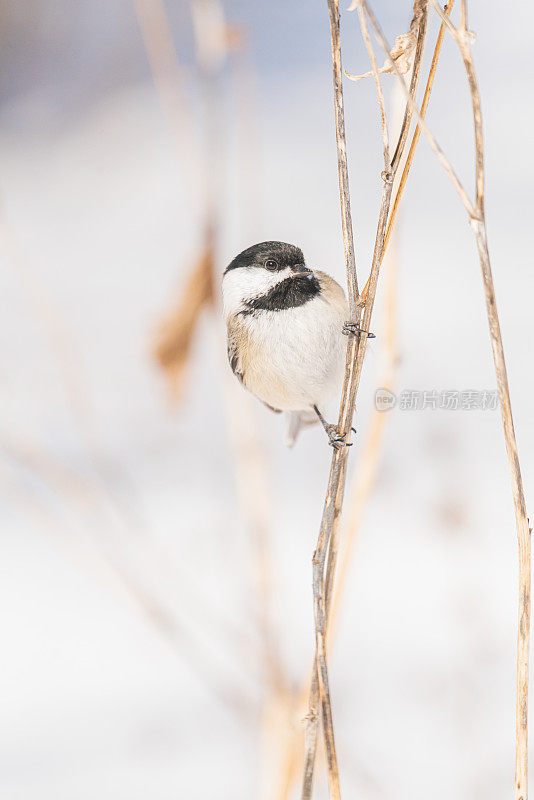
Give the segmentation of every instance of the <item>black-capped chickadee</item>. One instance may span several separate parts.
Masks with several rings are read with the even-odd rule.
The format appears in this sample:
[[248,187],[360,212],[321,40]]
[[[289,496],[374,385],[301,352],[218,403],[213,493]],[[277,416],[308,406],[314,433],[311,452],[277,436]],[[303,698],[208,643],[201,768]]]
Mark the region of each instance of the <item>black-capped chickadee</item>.
[[267,241],[252,246],[237,255],[225,270],[222,285],[224,311],[227,327],[229,361],[233,371],[246,388],[272,410],[287,412],[286,444],[292,445],[301,427],[319,421],[323,424],[332,445],[340,446],[344,443],[336,428],[325,421],[321,409],[340,389],[345,364],[346,340],[342,333],[356,332],[347,321],[348,309],[343,288],[325,272],[308,269],[301,248],[283,242]]

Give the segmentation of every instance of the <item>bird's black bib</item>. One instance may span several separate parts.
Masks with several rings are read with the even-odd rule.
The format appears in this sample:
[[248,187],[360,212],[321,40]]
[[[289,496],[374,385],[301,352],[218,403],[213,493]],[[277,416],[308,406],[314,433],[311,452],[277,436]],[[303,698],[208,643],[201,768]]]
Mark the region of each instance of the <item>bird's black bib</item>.
[[291,276],[277,284],[265,294],[259,297],[245,301],[246,309],[240,312],[244,315],[253,314],[257,311],[281,311],[304,305],[320,293],[320,286],[316,277],[298,276]]

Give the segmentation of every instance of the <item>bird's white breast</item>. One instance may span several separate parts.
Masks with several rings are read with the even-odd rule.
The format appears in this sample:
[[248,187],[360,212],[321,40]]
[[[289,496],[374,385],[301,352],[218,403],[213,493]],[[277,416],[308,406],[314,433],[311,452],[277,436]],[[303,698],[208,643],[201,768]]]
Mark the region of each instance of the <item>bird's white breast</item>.
[[235,314],[235,302],[238,292],[232,298],[232,289],[225,291],[225,307],[230,313],[229,318],[238,329],[239,355],[244,385],[263,401],[274,408],[284,410],[301,410],[326,403],[340,387],[345,360],[346,340],[342,333],[343,324],[347,318],[346,302],[341,287],[324,273],[316,273],[321,285],[322,292],[303,305],[282,310],[270,311],[265,310],[252,314]]

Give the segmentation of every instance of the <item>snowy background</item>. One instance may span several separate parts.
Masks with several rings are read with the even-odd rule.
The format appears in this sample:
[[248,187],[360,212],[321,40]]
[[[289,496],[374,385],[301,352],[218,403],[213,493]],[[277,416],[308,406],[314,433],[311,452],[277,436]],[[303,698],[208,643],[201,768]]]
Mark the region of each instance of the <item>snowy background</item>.
[[[0,207],[0,643],[0,796],[6,800],[135,800],[280,798],[273,788],[283,769],[273,756],[273,738],[284,751],[287,727],[282,713],[269,728],[270,745],[262,734],[261,707],[266,695],[259,669],[253,546],[239,510],[222,390],[227,376],[220,326],[206,313],[196,336],[183,403],[174,407],[150,351],[154,330],[174,302],[200,243],[200,218],[154,88],[132,2],[8,1],[1,8]],[[495,800],[511,795],[513,773],[517,557],[512,503],[499,411],[408,410],[389,411],[378,479],[360,528],[331,663],[331,679],[342,787],[346,797]],[[219,268],[253,240],[280,239],[300,244],[310,265],[325,268],[343,280],[326,2],[229,3],[224,6],[228,19],[247,28],[256,69],[257,96],[249,111],[261,144],[250,209],[239,178],[240,124],[230,67],[224,72],[224,193]],[[533,167],[523,138],[532,125],[530,59],[534,11],[525,3],[506,16],[502,6],[473,0],[469,21],[477,36],[474,52],[482,94],[487,148],[487,213],[490,245],[528,505],[534,466],[531,359]],[[403,203],[398,242],[398,345],[401,356],[395,391],[495,390],[495,382],[476,250],[463,207],[426,143],[422,139]],[[282,420],[252,403],[268,465],[275,628],[286,679],[297,687],[307,678],[313,650],[311,563],[331,457],[320,429],[307,430],[292,452],[283,448]],[[373,83],[365,81],[345,86],[357,257],[362,279],[368,274],[380,192],[381,151]],[[428,116],[429,124],[467,184],[472,185],[472,124],[463,67],[452,41],[446,40]],[[380,286],[373,328],[379,335],[366,361],[357,410],[358,435],[349,460],[354,468],[382,371],[384,290]],[[166,4],[197,126],[201,125],[188,5]],[[343,13],[344,66],[354,73],[368,70],[356,15]],[[411,5],[381,1],[374,4],[390,40],[409,26]],[[438,29],[432,16],[423,76]],[[317,797],[325,797],[324,764],[319,760]],[[226,685],[238,694],[236,702],[219,697]]]

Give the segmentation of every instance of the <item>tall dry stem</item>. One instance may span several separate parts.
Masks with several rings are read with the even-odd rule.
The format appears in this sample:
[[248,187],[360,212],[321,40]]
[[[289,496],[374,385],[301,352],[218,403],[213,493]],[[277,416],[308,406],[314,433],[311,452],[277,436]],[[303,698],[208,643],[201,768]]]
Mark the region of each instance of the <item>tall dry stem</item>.
[[[351,501],[344,530],[345,543],[339,577],[337,584],[331,614],[333,623],[337,617],[341,599],[346,582],[354,543],[364,510],[374,486],[387,415],[375,409],[362,449],[350,494]],[[393,276],[397,253],[394,253],[386,293],[386,321],[385,340],[387,359],[387,366],[380,386],[391,391],[396,362],[395,325],[395,297],[396,293]],[[401,177],[395,188],[395,194],[388,221],[382,257],[383,261],[393,234],[401,201],[420,136],[421,126],[418,122],[414,132]],[[424,119],[427,111],[445,32],[445,25],[442,21],[436,42],[419,115]],[[455,0],[449,0],[445,14],[450,15]],[[369,280],[362,293],[366,295],[369,284]],[[344,72],[351,79],[351,74]]]
[[[396,150],[399,155],[396,168],[390,167],[387,137],[384,132],[384,155],[386,167],[382,173],[383,189],[368,292],[363,311],[359,296],[353,241],[343,102],[339,4],[337,0],[327,0],[330,19],[332,51],[335,118],[341,212],[348,290],[350,320],[364,332],[349,337],[344,380],[338,422],[338,430],[348,446],[356,396],[363,365],[370,322],[375,297],[395,174],[406,141],[407,131],[403,125]],[[333,587],[338,546],[338,524],[342,506],[346,478],[347,446],[334,449],[319,535],[313,558],[313,584],[316,649],[306,727],[306,747],[302,799],[307,800],[311,797],[317,740],[318,712],[320,707],[330,795],[335,800],[341,797],[333,727],[328,674],[326,641],[328,616]],[[427,4],[424,0],[414,5],[415,14],[419,14],[417,43],[411,86],[414,96],[417,89],[427,22]],[[386,125],[380,91],[378,94],[382,121]],[[377,81],[376,61],[371,57],[374,75]]]
[[[372,413],[360,450],[352,481],[347,491],[348,497],[346,503],[348,507],[345,513],[341,536],[343,541],[338,577],[336,581],[329,621],[328,646],[330,652],[335,636],[341,603],[348,581],[351,558],[358,532],[376,482],[385,436],[389,413],[375,408]],[[391,238],[392,245],[383,259],[385,276],[385,303],[383,329],[383,335],[385,351],[385,365],[379,385],[383,390],[393,392],[398,358],[397,331],[397,266],[398,256],[395,236]]]
[[[485,193],[484,148],[481,101],[470,45],[471,36],[467,28],[467,0],[462,0],[460,27],[455,27],[436,1],[429,0],[458,45],[464,63],[471,99],[475,138],[475,176],[476,190],[474,203],[469,197],[448,160],[419,115],[421,127],[456,189],[469,215],[469,220],[475,236],[482,276],[493,357],[500,402],[503,428],[513,495],[518,543],[519,573],[518,628],[516,695],[516,749],[514,795],[515,800],[528,800],[528,680],[529,664],[531,561],[530,529],[528,520],[513,420],[507,374],[488,245],[484,203]],[[372,17],[373,26],[386,53],[391,51],[377,21]],[[397,71],[398,77],[406,92],[406,87],[402,77]]]

